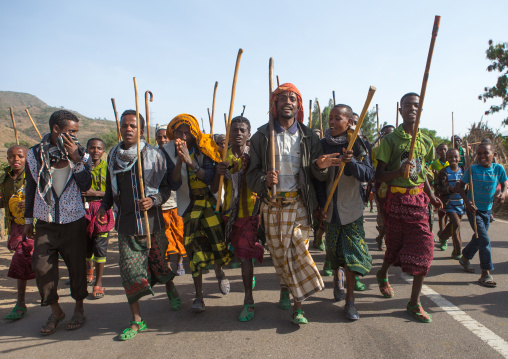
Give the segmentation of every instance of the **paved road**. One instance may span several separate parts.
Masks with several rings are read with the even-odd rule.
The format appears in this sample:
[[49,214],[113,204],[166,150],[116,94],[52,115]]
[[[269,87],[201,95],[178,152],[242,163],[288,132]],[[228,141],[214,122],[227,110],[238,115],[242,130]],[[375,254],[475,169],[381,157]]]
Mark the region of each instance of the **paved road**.
[[[351,358],[435,358],[442,357],[497,358],[508,357],[508,312],[507,307],[508,267],[506,260],[508,253],[508,222],[495,221],[490,230],[496,270],[493,274],[499,286],[494,289],[484,288],[477,284],[478,274],[466,274],[457,263],[449,258],[451,251],[442,252],[437,249],[422,299],[423,307],[432,314],[434,321],[429,324],[415,322],[404,310],[410,294],[410,284],[397,267],[390,271],[390,280],[397,296],[386,300],[379,294],[374,275],[382,262],[382,253],[376,250],[374,240],[376,233],[374,215],[365,211],[367,240],[374,260],[373,272],[363,279],[369,289],[357,294],[357,305],[362,318],[353,324],[344,318],[343,303],[335,303],[332,298],[332,277],[325,277],[326,289],[305,302],[303,306],[310,324],[299,327],[289,322],[290,312],[278,309],[278,282],[269,255],[255,270],[257,283],[254,295],[257,303],[255,320],[242,324],[236,320],[244,300],[240,269],[225,270],[232,284],[232,292],[224,297],[219,291],[213,272],[206,275],[204,288],[207,310],[198,315],[188,312],[194,295],[191,275],[176,278],[176,282],[184,302],[179,312],[171,312],[163,286],[156,287],[156,296],[141,301],[142,312],[149,329],[128,342],[118,342],[117,336],[128,324],[130,313],[119,277],[117,242],[111,245],[104,283],[107,287],[107,294],[102,300],[87,300],[85,309],[88,318],[85,327],[76,331],[65,331],[62,324],[52,336],[40,337],[39,329],[49,315],[49,309],[39,307],[33,281],[27,296],[30,308],[26,317],[20,321],[11,323],[2,319],[0,323],[0,358],[7,358],[145,358],[149,357],[172,358],[239,358],[248,356],[262,358],[286,358],[291,357],[314,358],[342,357]],[[0,318],[4,317],[15,303],[15,281],[6,277],[9,256],[3,244],[0,253]],[[73,307],[68,288],[61,279],[60,286],[61,301],[69,321]],[[325,254],[312,250],[315,261],[321,269]],[[466,243],[473,233],[464,221],[462,233]],[[478,258],[472,261],[479,272]],[[67,276],[66,270],[61,270],[63,279]]]

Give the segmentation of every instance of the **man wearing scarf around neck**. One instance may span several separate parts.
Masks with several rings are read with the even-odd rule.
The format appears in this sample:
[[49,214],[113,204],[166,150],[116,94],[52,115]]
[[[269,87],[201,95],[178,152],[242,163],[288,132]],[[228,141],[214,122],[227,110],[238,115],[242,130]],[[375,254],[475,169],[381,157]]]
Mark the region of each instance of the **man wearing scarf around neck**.
[[[376,158],[378,162],[375,175],[376,182],[385,182],[388,186],[386,198],[383,205],[383,217],[385,221],[386,234],[385,238],[386,248],[383,265],[376,275],[381,294],[388,299],[394,296],[394,292],[388,281],[388,270],[391,265],[400,266],[403,272],[413,276],[413,282],[411,296],[406,308],[409,313],[421,322],[428,323],[432,321],[431,315],[424,311],[419,301],[424,279],[431,265],[434,248],[434,237],[428,226],[429,215],[427,206],[430,201],[438,209],[442,208],[442,203],[434,194],[426,176],[432,169],[425,163],[430,163],[434,156],[434,149],[432,140],[421,132],[416,126],[416,115],[418,110],[420,97],[415,93],[408,93],[401,98],[399,111],[403,119],[403,123],[393,132],[385,136],[381,141]],[[414,157],[411,164],[408,160],[412,136],[417,136],[414,151]],[[404,178],[405,169],[409,166],[410,170],[409,179]]]
[[[119,264],[122,281],[132,314],[130,325],[118,337],[123,341],[131,339],[139,332],[145,330],[147,326],[140,313],[139,299],[147,295],[154,295],[153,286],[157,283],[165,284],[171,309],[175,311],[181,307],[181,299],[172,281],[175,276],[163,259],[168,246],[161,206],[170,196],[171,191],[166,179],[166,162],[162,152],[149,144],[141,137],[140,145],[141,160],[146,198],[140,198],[140,184],[138,179],[137,130],[142,137],[144,133],[144,119],[140,114],[140,130],[137,126],[135,110],[127,110],[121,116],[120,129],[123,140],[111,150],[108,156],[108,170],[106,180],[106,191],[97,215],[98,223],[106,224],[105,213],[114,205],[117,212],[115,227],[118,233],[120,259]],[[151,235],[151,249],[147,248],[146,238],[149,230]],[[145,227],[143,211],[148,213],[149,228]]]
[[[281,287],[279,306],[284,310],[291,310],[290,292],[295,300],[290,321],[296,324],[306,324],[307,320],[301,308],[304,300],[314,293],[324,289],[324,284],[317,268],[308,250],[312,217],[312,213],[316,207],[316,200],[313,179],[326,180],[328,170],[319,168],[316,162],[322,153],[322,148],[319,144],[319,138],[314,132],[303,124],[304,115],[301,94],[294,85],[287,83],[279,86],[271,95],[270,106],[275,123],[276,155],[275,171],[270,171],[269,148],[269,124],[262,125],[251,139],[250,164],[247,173],[247,183],[250,189],[263,199],[261,210],[268,246]],[[271,186],[277,184],[277,195],[275,200],[271,200]]]
[[50,132],[44,136],[40,143],[32,147],[28,152],[26,161],[25,236],[35,239],[32,265],[36,276],[36,281],[41,297],[41,306],[51,306],[52,313],[47,322],[41,329],[41,334],[48,335],[54,332],[59,322],[66,316],[58,302],[59,298],[57,291],[59,277],[58,268],[59,253],[63,259],[69,271],[71,296],[76,302],[72,319],[67,325],[68,330],[78,329],[83,326],[86,318],[83,307],[83,300],[88,296],[86,278],[86,252],[87,242],[85,212],[81,193],[87,191],[91,186],[91,160],[76,138],[79,127],[79,119],[69,111],[61,110],[53,113],[49,119]]

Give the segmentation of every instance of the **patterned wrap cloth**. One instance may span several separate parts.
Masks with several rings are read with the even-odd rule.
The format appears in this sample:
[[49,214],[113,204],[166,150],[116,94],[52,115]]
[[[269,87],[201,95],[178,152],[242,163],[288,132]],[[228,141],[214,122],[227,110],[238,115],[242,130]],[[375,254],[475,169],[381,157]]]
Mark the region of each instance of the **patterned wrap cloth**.
[[395,266],[400,266],[404,272],[413,275],[426,275],[431,266],[434,250],[434,237],[429,228],[428,208],[429,198],[423,191],[423,184],[417,187],[420,191],[417,195],[394,193],[389,190],[384,204],[383,209],[386,231],[385,241],[386,245],[385,257],[385,261]]
[[29,280],[35,278],[35,274],[32,268],[32,256],[34,245],[34,240],[26,238],[24,234],[24,225],[20,225],[13,222],[11,224],[11,232],[9,236],[9,249],[13,246],[14,253],[12,259],[7,276],[14,279]]
[[263,203],[261,210],[265,227],[266,240],[274,266],[282,287],[288,287],[291,293],[296,301],[303,301],[313,294],[324,289],[324,284],[317,267],[308,250],[310,225],[306,206],[298,195],[294,201],[283,207],[276,206]]
[[157,282],[163,284],[173,279],[175,275],[168,267],[163,254],[167,249],[168,241],[163,231],[159,231],[152,234],[151,239],[151,247],[149,251],[146,245],[146,237],[142,236],[126,235],[119,233],[118,237],[119,251],[120,255],[119,264],[122,281],[129,304],[134,303],[144,296],[149,295],[154,295],[153,287]]

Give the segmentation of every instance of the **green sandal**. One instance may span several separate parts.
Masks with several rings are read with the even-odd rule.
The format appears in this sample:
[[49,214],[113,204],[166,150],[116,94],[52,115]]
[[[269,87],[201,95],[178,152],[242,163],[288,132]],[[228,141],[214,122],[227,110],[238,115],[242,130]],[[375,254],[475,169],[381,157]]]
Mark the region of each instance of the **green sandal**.
[[[172,291],[166,293],[169,299],[171,309],[174,311],[178,311],[181,307],[182,305],[182,301],[180,296],[179,295],[177,290],[175,285]],[[176,292],[176,297],[175,294],[175,290]]]
[[295,324],[307,324],[308,322],[308,321],[304,316],[305,312],[304,312],[300,309],[293,311],[291,318],[291,322]]
[[249,308],[254,308],[255,306],[255,304],[245,304],[244,303],[243,308],[238,318],[238,320],[242,322],[246,322],[252,320],[254,317],[254,313],[253,311],[249,311]]
[[[424,323],[428,323],[432,322],[432,316],[426,312],[424,310],[425,315],[419,312],[413,312],[413,310],[421,307],[421,303],[416,304],[418,305],[412,306],[410,305],[410,301],[409,300],[406,308],[408,313],[410,314],[421,322]],[[428,318],[425,317],[426,314]]]
[[[8,320],[17,320],[21,319],[25,316],[27,312],[27,308],[25,306],[25,308],[17,306],[14,306],[14,307],[10,313],[5,316],[5,319]],[[20,313],[19,315],[18,311],[22,311],[21,315]]]
[[288,310],[291,309],[291,301],[289,297],[290,292],[288,291],[283,291],[281,292],[283,297],[279,302],[279,307],[284,310]]
[[252,285],[252,289],[254,289],[256,284],[256,280],[255,276],[253,276]]
[[325,261],[323,268],[323,276],[332,276],[333,274],[333,270],[332,272],[330,261]]
[[131,339],[137,335],[137,333],[147,329],[146,323],[143,321],[139,322],[135,321],[130,321],[130,324],[135,324],[139,326],[139,330],[134,330],[130,327],[125,329],[119,336],[119,340],[124,341]]
[[[390,298],[394,297],[395,294],[393,289],[388,282],[388,278],[384,278],[380,279],[379,277],[379,273],[380,271],[379,270],[376,274],[376,278],[378,283],[381,294],[386,298]],[[387,286],[383,286],[384,283],[387,283]]]
[[365,291],[366,289],[366,285],[360,281],[358,277],[355,277],[355,283],[354,290],[357,291]]

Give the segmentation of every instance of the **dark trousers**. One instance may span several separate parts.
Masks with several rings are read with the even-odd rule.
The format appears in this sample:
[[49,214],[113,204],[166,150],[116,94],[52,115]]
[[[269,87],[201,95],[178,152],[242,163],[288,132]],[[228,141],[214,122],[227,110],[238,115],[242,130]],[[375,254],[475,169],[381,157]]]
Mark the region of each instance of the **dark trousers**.
[[446,240],[451,237],[453,242],[453,248],[452,255],[456,256],[461,254],[462,244],[460,230],[460,226],[462,219],[462,215],[453,212],[449,212],[445,214],[448,217],[449,221],[442,231],[439,236],[440,241],[442,242]]
[[86,279],[86,262],[87,238],[86,231],[87,223],[84,217],[79,220],[65,224],[50,223],[42,221],[37,221],[35,228],[35,239],[32,265],[36,276],[36,281],[39,292],[41,296],[41,305],[45,306],[57,303],[59,298],[57,291],[59,277],[58,268],[59,252],[69,270],[71,297],[77,301],[85,299],[88,295]]

